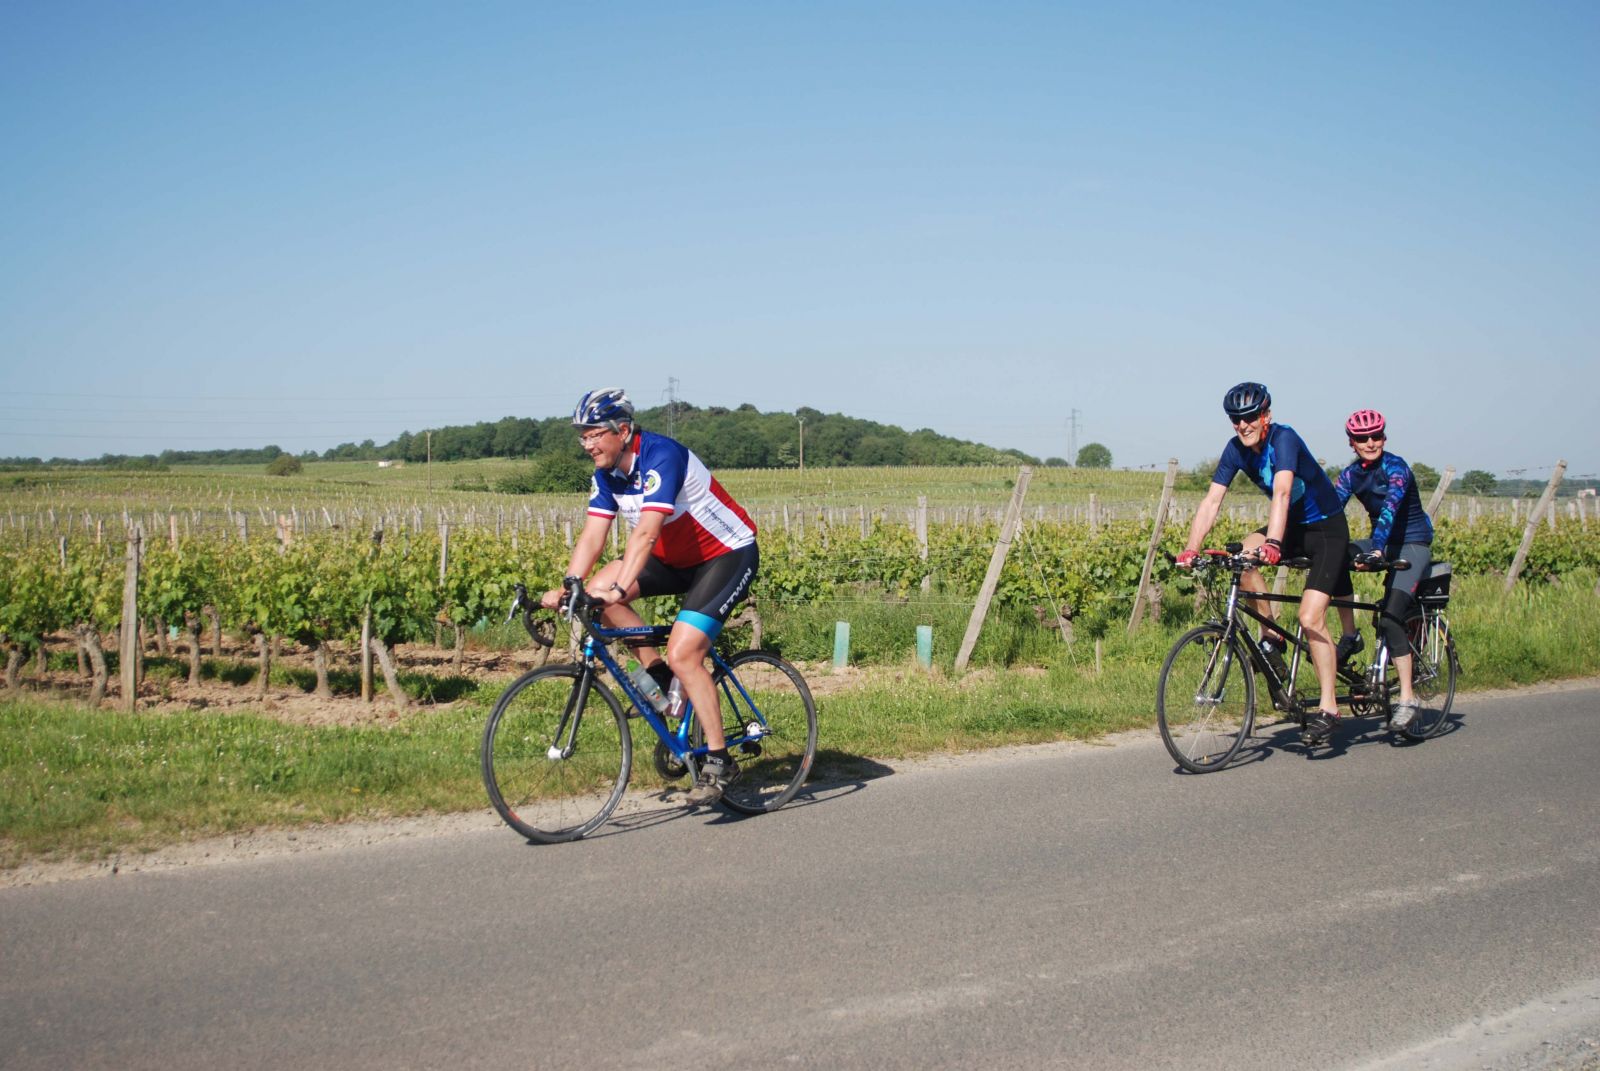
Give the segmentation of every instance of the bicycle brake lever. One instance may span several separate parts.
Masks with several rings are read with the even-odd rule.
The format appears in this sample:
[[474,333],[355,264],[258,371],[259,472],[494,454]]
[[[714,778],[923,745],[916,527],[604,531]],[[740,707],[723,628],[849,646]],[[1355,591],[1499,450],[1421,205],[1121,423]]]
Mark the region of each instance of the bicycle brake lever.
[[515,617],[518,610],[524,606],[527,596],[527,591],[525,585],[517,582],[514,586],[514,597],[505,622],[509,624]]

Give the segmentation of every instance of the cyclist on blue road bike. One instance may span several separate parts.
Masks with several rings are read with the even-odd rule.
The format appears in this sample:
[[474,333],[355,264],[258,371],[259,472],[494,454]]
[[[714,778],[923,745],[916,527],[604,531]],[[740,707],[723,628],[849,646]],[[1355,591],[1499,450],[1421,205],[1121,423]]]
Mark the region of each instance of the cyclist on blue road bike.
[[[1395,665],[1400,687],[1400,698],[1393,706],[1390,725],[1405,730],[1417,713],[1418,705],[1413,689],[1413,660],[1404,627],[1417,589],[1428,571],[1434,533],[1432,523],[1424,510],[1414,475],[1404,459],[1386,451],[1386,421],[1380,412],[1364,408],[1351,414],[1344,427],[1357,460],[1343,470],[1333,486],[1341,507],[1353,496],[1363,505],[1372,521],[1371,538],[1353,541],[1354,563],[1358,569],[1396,560],[1408,561],[1410,568],[1400,574],[1391,570],[1385,574],[1385,591],[1379,623]],[[1355,627],[1353,610],[1339,608],[1344,633],[1338,651],[1341,662],[1362,648],[1363,642]]]
[[[1299,435],[1290,426],[1271,422],[1271,395],[1263,384],[1243,381],[1224,394],[1224,409],[1235,430],[1220,459],[1208,492],[1195,514],[1186,546],[1176,559],[1180,567],[1190,567],[1215,522],[1232,478],[1242,471],[1272,501],[1267,525],[1244,538],[1244,551],[1255,553],[1264,564],[1275,565],[1284,557],[1304,555],[1310,559],[1299,616],[1319,685],[1319,708],[1305,717],[1305,740],[1310,744],[1327,740],[1337,721],[1337,661],[1325,618],[1331,598],[1354,593],[1346,567],[1348,526],[1331,482]],[[1282,634],[1264,635],[1261,649],[1279,665],[1286,644]],[[1240,587],[1257,595],[1267,590],[1259,572],[1252,569],[1241,577]],[[1258,599],[1254,605],[1264,614],[1272,617],[1272,604]]]
[[[585,526],[575,542],[566,575],[586,579],[587,593],[606,604],[601,620],[610,627],[638,627],[644,622],[629,604],[637,598],[680,593],[685,597],[667,642],[665,663],[656,649],[642,646],[637,653],[640,662],[665,690],[675,675],[700,722],[709,753],[687,798],[692,805],[716,802],[737,772],[727,750],[717,691],[705,661],[733,607],[747,597],[758,566],[755,524],[692,451],[671,438],[642,430],[635,423],[633,405],[621,388],[607,388],[586,392],[575,408],[572,424],[583,431],[579,440],[595,465]],[[619,512],[632,527],[623,554],[588,577],[604,550],[608,533]],[[554,610],[563,600],[562,588],[544,593],[541,605]]]

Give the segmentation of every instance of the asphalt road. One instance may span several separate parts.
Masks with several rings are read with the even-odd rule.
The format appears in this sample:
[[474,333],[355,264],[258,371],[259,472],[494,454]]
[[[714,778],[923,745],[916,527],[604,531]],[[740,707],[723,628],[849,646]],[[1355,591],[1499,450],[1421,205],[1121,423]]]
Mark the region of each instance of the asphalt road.
[[7,1068],[811,1067],[1354,1068],[1536,1066],[1600,1033],[1600,689],[1466,697],[1448,734],[1416,747],[1344,731],[1346,746],[1309,760],[1290,747],[1269,748],[1220,774],[1180,776],[1155,738],[921,763],[856,784],[824,786],[777,815],[742,820],[652,806],[580,844],[531,848],[502,827],[184,870],[0,889],[0,1066]]

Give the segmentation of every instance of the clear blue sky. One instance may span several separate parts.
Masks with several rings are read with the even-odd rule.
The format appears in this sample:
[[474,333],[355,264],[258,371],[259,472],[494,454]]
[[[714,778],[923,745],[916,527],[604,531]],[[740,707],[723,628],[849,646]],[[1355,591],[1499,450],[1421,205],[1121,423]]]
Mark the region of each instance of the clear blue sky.
[[1340,422],[1356,406],[1389,413],[1396,452],[1436,467],[1600,471],[1600,3],[1567,3],[400,3],[8,1],[0,15],[0,456],[91,456],[275,443],[295,452],[445,424],[562,413],[587,386],[624,384],[644,403],[662,400],[670,376],[695,405],[809,406],[1049,455],[1066,455],[1069,411],[1079,410],[1078,444],[1104,442],[1120,466],[1213,458],[1229,434],[1219,397],[1237,379],[1262,379],[1275,393],[1277,414],[1330,460],[1346,457]]

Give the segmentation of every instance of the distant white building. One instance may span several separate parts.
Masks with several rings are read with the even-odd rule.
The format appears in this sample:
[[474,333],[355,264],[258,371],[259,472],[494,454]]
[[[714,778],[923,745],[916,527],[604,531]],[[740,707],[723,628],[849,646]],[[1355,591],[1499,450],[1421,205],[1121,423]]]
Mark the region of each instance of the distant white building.
[[403,467],[403,461],[396,459],[382,459],[377,462],[378,468],[394,468]]

